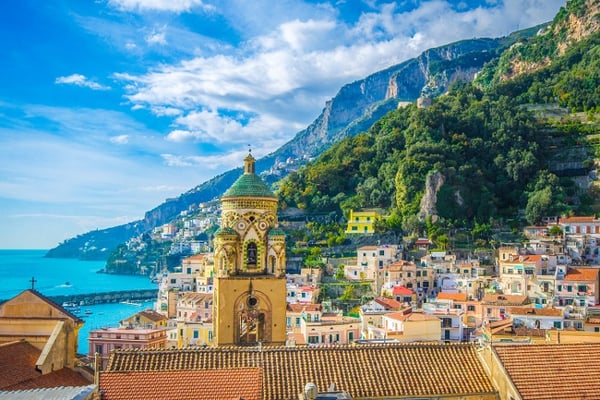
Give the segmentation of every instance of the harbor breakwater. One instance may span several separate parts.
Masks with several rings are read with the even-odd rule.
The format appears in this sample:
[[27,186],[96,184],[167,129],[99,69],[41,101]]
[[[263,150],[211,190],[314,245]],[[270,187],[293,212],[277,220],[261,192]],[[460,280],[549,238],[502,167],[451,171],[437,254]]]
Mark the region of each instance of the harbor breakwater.
[[158,293],[158,289],[142,289],[140,290],[129,290],[108,292],[81,294],[73,294],[53,296],[49,296],[50,299],[58,304],[71,304],[79,306],[88,305],[127,302],[125,301],[138,302],[149,301],[156,300]]

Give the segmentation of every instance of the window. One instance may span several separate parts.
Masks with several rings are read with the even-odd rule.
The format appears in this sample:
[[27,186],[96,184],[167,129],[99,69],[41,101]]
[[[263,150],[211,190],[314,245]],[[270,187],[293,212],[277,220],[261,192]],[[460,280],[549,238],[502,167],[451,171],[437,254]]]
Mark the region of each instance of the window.
[[[101,345],[96,345],[96,349],[95,352],[99,354],[102,354],[103,352],[103,346]],[[597,327],[596,329],[598,329]]]
[[199,337],[199,333],[198,330],[194,330],[193,333],[193,338],[196,339]]
[[213,338],[213,333],[214,332],[210,331],[208,333],[208,338],[209,342],[212,342]]
[[296,317],[296,327],[300,326],[301,322],[301,318],[300,317]]
[[557,287],[557,291],[561,292],[562,290],[562,285],[558,285]]
[[573,291],[573,287],[570,285],[568,285],[567,288],[567,292],[571,292]]
[[248,266],[256,267],[257,263],[257,247],[256,243],[252,242],[248,243],[247,250],[247,262]]
[[308,336],[308,343],[312,344],[316,344],[319,343],[319,336]]
[[384,250],[379,250],[379,254],[380,256],[384,256],[385,254]]
[[286,325],[287,327],[291,327],[291,317],[286,317]]
[[349,332],[348,336],[349,340],[349,341],[353,341],[354,339],[354,332]]
[[468,305],[467,308],[468,311],[475,311],[475,306],[473,305]]

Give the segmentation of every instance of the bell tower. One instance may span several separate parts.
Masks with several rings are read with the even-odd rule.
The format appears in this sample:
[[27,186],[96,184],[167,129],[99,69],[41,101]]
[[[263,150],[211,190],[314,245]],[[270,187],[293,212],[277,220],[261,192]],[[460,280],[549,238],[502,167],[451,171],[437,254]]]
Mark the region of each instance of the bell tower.
[[250,151],[244,161],[244,172],[228,190],[221,196],[221,225],[214,238],[214,266],[215,270],[213,324],[214,343],[218,346],[231,345],[284,344],[286,340],[286,274],[285,233],[278,228],[277,209],[278,199],[255,172],[255,160]]

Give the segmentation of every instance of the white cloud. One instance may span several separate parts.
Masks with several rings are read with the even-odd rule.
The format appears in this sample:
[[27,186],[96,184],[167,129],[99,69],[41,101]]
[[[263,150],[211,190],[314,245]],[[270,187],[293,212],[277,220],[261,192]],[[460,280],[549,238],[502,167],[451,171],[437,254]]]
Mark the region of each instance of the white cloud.
[[129,140],[129,135],[124,134],[122,135],[114,136],[109,139],[111,143],[120,144],[127,144]]
[[154,29],[151,33],[147,35],[145,39],[148,44],[153,45],[165,45],[167,44],[166,35],[166,27],[163,27],[158,29]]
[[[203,170],[214,171],[220,171],[224,169],[234,168],[242,166],[241,160],[247,155],[247,151],[244,145],[244,150],[236,151],[230,151],[223,153],[208,155],[203,155],[199,156],[195,155],[179,155],[168,153],[160,154],[165,164],[170,167],[202,167]],[[256,151],[252,151],[255,157],[262,157]],[[264,151],[262,148],[258,150]],[[262,153],[260,154],[264,155],[267,153]]]
[[195,132],[184,130],[173,130],[167,135],[166,139],[169,141],[176,142],[197,141],[201,139],[202,135],[200,132]]
[[62,76],[55,79],[55,84],[70,84],[82,87],[86,87],[95,90],[109,90],[110,87],[102,85],[98,83],[88,79],[84,75],[78,74],[73,74],[68,76]]
[[125,11],[153,11],[174,12],[178,13],[191,11],[193,8],[198,7],[207,10],[213,9],[213,6],[205,5],[202,0],[109,0],[109,5],[115,8]]
[[[196,56],[176,63],[157,65],[144,74],[118,73],[114,77],[123,82],[128,98],[135,107],[147,108],[158,116],[174,117],[171,130],[165,138],[172,143],[217,143],[225,146],[244,144],[249,136],[259,145],[274,150],[317,117],[325,103],[345,84],[420,54],[424,50],[466,38],[502,36],[520,27],[530,26],[551,19],[563,0],[552,0],[553,7],[546,5],[544,13],[539,10],[540,0],[506,0],[495,8],[480,8],[456,11],[447,1],[433,0],[419,3],[419,7],[403,12],[392,3],[383,5],[371,12],[365,13],[352,25],[334,19],[335,14],[325,7],[314,12],[314,18],[284,20],[284,13],[273,14],[273,20],[282,20],[273,30],[243,41],[242,47],[213,55]],[[257,24],[257,16],[250,13],[238,25]],[[186,165],[191,161],[169,158],[168,165]],[[235,16],[244,18],[239,9]],[[539,9],[536,14],[529,11]]]

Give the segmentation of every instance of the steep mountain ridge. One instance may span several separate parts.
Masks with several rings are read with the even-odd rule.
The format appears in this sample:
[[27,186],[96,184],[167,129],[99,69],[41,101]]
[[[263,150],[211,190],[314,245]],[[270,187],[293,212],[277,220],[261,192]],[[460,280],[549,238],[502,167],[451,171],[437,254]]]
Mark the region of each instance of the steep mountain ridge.
[[[276,151],[258,160],[256,167],[267,183],[273,183],[320,154],[334,143],[367,129],[376,121],[403,102],[411,102],[422,96],[436,96],[445,92],[449,86],[458,79],[471,80],[487,61],[499,54],[501,50],[522,36],[527,36],[532,33],[528,30],[506,38],[465,40],[425,51],[419,56],[371,75],[342,87],[335,97],[327,102],[321,114],[305,129],[297,133],[295,137]],[[182,212],[200,203],[212,200],[220,195],[233,183],[240,173],[239,168],[226,172],[199,185],[173,199],[168,200],[146,213],[144,219],[105,229],[92,231],[64,241],[47,253],[47,257],[62,257],[88,259],[106,259],[114,248],[128,239],[168,222]]]

